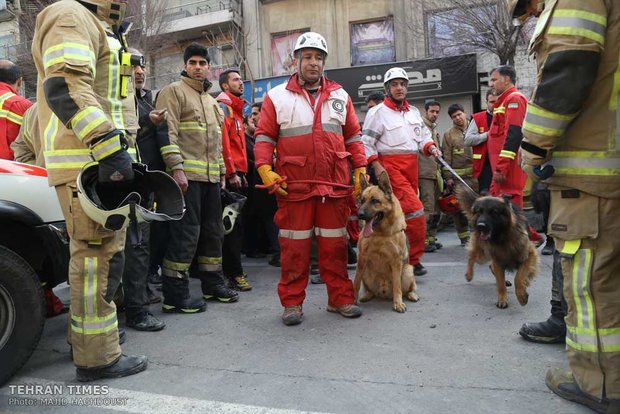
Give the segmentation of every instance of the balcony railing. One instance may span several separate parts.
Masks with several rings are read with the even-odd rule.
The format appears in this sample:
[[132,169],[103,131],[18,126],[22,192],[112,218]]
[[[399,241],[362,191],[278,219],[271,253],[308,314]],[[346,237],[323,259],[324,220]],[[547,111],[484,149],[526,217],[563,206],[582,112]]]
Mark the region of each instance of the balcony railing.
[[189,17],[215,12],[227,10],[237,13],[240,13],[240,4],[238,0],[203,0],[173,7],[166,9],[165,16],[170,21],[178,20]]

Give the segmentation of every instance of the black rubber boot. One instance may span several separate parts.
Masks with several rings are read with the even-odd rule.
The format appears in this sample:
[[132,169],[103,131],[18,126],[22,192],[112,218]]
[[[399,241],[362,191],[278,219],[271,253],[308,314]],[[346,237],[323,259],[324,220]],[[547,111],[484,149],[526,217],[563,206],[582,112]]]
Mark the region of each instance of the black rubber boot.
[[182,279],[180,278],[164,276],[163,279],[163,293],[164,297],[162,307],[163,312],[168,313],[177,313],[188,314],[204,312],[206,309],[206,303],[201,299],[191,300],[189,293],[189,280],[186,278]]
[[555,343],[564,343],[566,334],[566,325],[563,319],[557,316],[551,315],[546,321],[537,323],[524,323],[518,333],[525,339],[532,342],[548,344]]
[[142,311],[135,315],[127,315],[126,326],[134,329],[140,331],[151,331],[149,332],[159,331],[165,328],[166,324],[162,321],[147,311]]
[[99,368],[76,368],[76,379],[81,382],[84,382],[96,380],[104,378],[119,378],[135,374],[144,371],[147,367],[148,364],[146,356],[131,356],[121,355],[119,359],[113,364],[107,367]]

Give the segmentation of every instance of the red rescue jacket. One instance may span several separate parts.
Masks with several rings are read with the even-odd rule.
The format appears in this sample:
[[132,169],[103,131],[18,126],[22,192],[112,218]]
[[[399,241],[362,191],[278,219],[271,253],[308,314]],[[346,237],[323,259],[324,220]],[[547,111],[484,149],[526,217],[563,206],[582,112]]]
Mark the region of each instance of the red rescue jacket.
[[299,85],[298,78],[294,73],[287,83],[275,87],[268,92],[262,105],[260,121],[255,133],[256,141],[254,149],[256,167],[272,163],[275,148],[276,152],[275,171],[288,178],[287,200],[294,201],[304,200],[313,196],[340,197],[350,196],[352,192],[351,167],[356,168],[366,166],[366,158],[360,134],[360,126],[350,97],[338,83],[322,78],[318,92],[313,96]]
[[[478,178],[482,172],[485,161],[487,157],[488,148],[487,147],[487,141],[472,147],[473,173],[473,177]],[[478,133],[481,134],[487,132],[489,129],[488,121],[487,120],[488,116],[488,112],[486,110],[473,114],[472,116],[478,128]]]
[[244,100],[241,98],[227,92],[221,92],[216,98],[225,115],[225,120],[222,132],[222,145],[223,157],[226,168],[226,175],[230,176],[237,172],[248,173],[248,167],[243,119],[243,112]]
[[22,124],[23,115],[28,108],[32,106],[32,102],[18,95],[17,90],[8,83],[0,82],[0,159],[14,160],[14,154],[9,145],[16,139]]

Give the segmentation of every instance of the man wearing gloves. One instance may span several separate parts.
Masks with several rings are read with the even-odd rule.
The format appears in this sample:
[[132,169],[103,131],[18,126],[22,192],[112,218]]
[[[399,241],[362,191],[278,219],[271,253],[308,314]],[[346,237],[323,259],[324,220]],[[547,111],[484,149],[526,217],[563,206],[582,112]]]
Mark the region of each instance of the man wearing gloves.
[[[354,170],[355,195],[359,194],[360,184],[359,176],[365,173],[366,162],[360,136],[360,129],[351,99],[341,86],[322,75],[328,52],[326,41],[319,33],[307,32],[298,37],[294,50],[297,71],[288,82],[269,91],[263,103],[258,127],[256,131],[255,162],[264,183],[278,195],[278,209],[275,220],[280,229],[279,238],[281,249],[281,277],[278,287],[281,302],[285,309],[282,318],[284,325],[295,325],[302,322],[302,304],[305,298],[305,288],[308,282],[312,237],[316,235],[319,248],[319,268],[328,290],[328,311],[340,313],[344,317],[359,317],[362,311],[354,302],[353,286],[347,272],[347,238],[346,225],[349,214],[348,199],[352,195],[351,176],[351,164]],[[275,172],[272,168],[274,150],[276,150]]]

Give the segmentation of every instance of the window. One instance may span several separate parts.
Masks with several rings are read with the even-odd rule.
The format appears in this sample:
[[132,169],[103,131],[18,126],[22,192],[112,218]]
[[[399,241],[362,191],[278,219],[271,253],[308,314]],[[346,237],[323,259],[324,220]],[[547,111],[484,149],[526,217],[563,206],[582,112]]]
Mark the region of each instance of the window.
[[370,64],[395,62],[394,29],[393,18],[385,18],[385,19],[369,22],[351,23],[350,27],[351,31],[351,66]]
[[274,76],[287,75],[295,72],[295,68],[293,64],[293,51],[295,43],[298,37],[305,32],[310,31],[310,29],[301,29],[288,32],[272,34],[271,46],[272,66],[272,75]]

